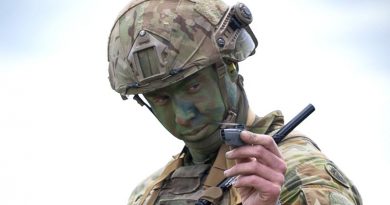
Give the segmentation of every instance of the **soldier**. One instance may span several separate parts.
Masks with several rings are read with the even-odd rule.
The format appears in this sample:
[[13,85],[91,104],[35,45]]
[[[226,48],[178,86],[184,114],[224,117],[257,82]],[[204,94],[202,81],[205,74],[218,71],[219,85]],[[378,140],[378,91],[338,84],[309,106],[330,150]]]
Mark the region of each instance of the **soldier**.
[[[243,4],[239,3],[231,7],[219,0],[133,0],[119,15],[112,29],[108,44],[109,78],[112,87],[124,100],[131,96],[142,105],[145,105],[171,134],[185,143],[184,150],[162,169],[153,174],[133,191],[129,199],[128,205],[139,204],[181,205],[190,204],[242,204],[251,205],[298,204],[361,204],[361,199],[355,187],[341,171],[328,159],[322,154],[314,142],[301,133],[293,132],[277,145],[271,136],[283,125],[283,116],[279,110],[262,117],[257,116],[250,110],[243,86],[243,78],[238,72],[238,63],[253,55],[258,42],[249,26],[252,20],[251,11]],[[241,132],[240,138],[248,145],[231,150],[221,139],[219,129],[233,123],[244,124],[248,130]],[[224,178],[235,176],[231,189],[222,189],[217,186]],[[147,102],[140,97],[141,93]]]

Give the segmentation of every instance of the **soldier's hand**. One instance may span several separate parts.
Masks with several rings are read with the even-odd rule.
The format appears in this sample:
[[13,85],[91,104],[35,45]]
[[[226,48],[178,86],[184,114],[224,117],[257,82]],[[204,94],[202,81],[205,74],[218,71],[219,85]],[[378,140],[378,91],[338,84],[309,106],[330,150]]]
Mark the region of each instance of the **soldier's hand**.
[[252,133],[247,131],[243,131],[240,136],[242,140],[248,144],[248,145],[236,148],[226,153],[226,157],[229,159],[236,160],[237,164],[224,172],[227,177],[234,176],[238,176],[236,181],[234,182],[233,186],[237,188],[242,199],[243,205],[275,205],[279,197],[284,180],[285,180],[284,175],[286,171],[286,165],[280,153],[276,144],[271,136]]

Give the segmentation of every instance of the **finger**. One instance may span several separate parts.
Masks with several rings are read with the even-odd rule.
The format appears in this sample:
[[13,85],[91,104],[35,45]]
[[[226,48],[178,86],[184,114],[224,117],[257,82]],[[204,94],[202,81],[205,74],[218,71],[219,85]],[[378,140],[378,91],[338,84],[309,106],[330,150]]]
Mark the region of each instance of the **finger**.
[[242,131],[240,135],[241,138],[245,143],[253,145],[261,145],[263,146],[279,157],[281,157],[281,155],[275,142],[271,136],[267,135],[257,134],[247,131]]
[[235,150],[239,150],[243,147],[247,147],[247,145],[239,147],[238,147],[231,150],[225,153],[225,155],[226,159],[235,160],[237,165],[237,163],[242,163],[249,162],[253,160],[257,160],[255,158],[251,156],[245,157],[233,157],[231,156],[235,156],[231,154],[238,152]]
[[244,163],[250,161],[252,160],[250,159],[255,159],[259,162],[263,164],[264,164],[272,169],[285,173],[286,169],[286,164],[283,159],[282,159],[274,154],[264,147],[260,145],[257,145],[253,146],[243,146],[239,148],[230,151],[226,153],[226,157],[227,159],[236,160],[237,163]]
[[239,164],[249,162],[257,159],[253,158],[236,158],[235,161],[236,159],[236,164]]
[[242,164],[237,164],[231,168],[225,171],[224,173],[227,177],[240,175],[241,176],[245,176],[254,175],[265,179],[271,182],[281,185],[284,183],[284,173],[274,170],[256,161],[250,161],[252,162],[240,163]]
[[240,176],[240,177],[236,179],[233,186],[237,188],[246,188],[244,187],[252,188],[256,189],[258,191],[259,195],[261,201],[272,201],[277,200],[281,192],[281,185],[275,184],[263,178],[252,175],[248,176]]

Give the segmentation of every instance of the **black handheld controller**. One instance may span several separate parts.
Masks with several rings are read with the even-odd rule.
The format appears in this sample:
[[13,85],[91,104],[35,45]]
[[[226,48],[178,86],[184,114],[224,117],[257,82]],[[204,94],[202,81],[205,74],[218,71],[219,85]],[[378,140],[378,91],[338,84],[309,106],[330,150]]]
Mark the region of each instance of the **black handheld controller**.
[[228,145],[234,148],[235,147],[237,147],[245,145],[245,144],[242,140],[241,141],[240,134],[245,128],[243,125],[239,124],[234,126],[230,128],[221,129],[220,132],[222,138],[225,142]]
[[[272,136],[277,144],[288,134],[297,126],[311,114],[315,109],[313,105],[311,103],[307,106],[297,115],[290,121],[286,124]],[[245,143],[241,140],[240,135],[240,133],[246,128],[242,125],[238,124],[230,128],[221,129],[220,134],[225,143],[233,148],[238,147],[245,145]]]

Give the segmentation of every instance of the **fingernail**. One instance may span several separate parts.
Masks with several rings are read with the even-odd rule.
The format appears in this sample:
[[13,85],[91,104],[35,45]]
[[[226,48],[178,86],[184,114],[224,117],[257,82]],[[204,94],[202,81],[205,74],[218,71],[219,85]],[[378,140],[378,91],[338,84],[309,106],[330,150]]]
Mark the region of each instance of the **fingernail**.
[[237,181],[237,177],[236,176],[232,182],[233,187],[235,185]]
[[247,135],[248,131],[244,130],[242,132],[241,130],[240,137],[241,137],[245,135]]
[[232,154],[232,151],[229,151],[225,153],[225,156],[228,158],[230,158]]
[[242,133],[244,134],[248,134],[250,132],[246,130],[243,130]]

